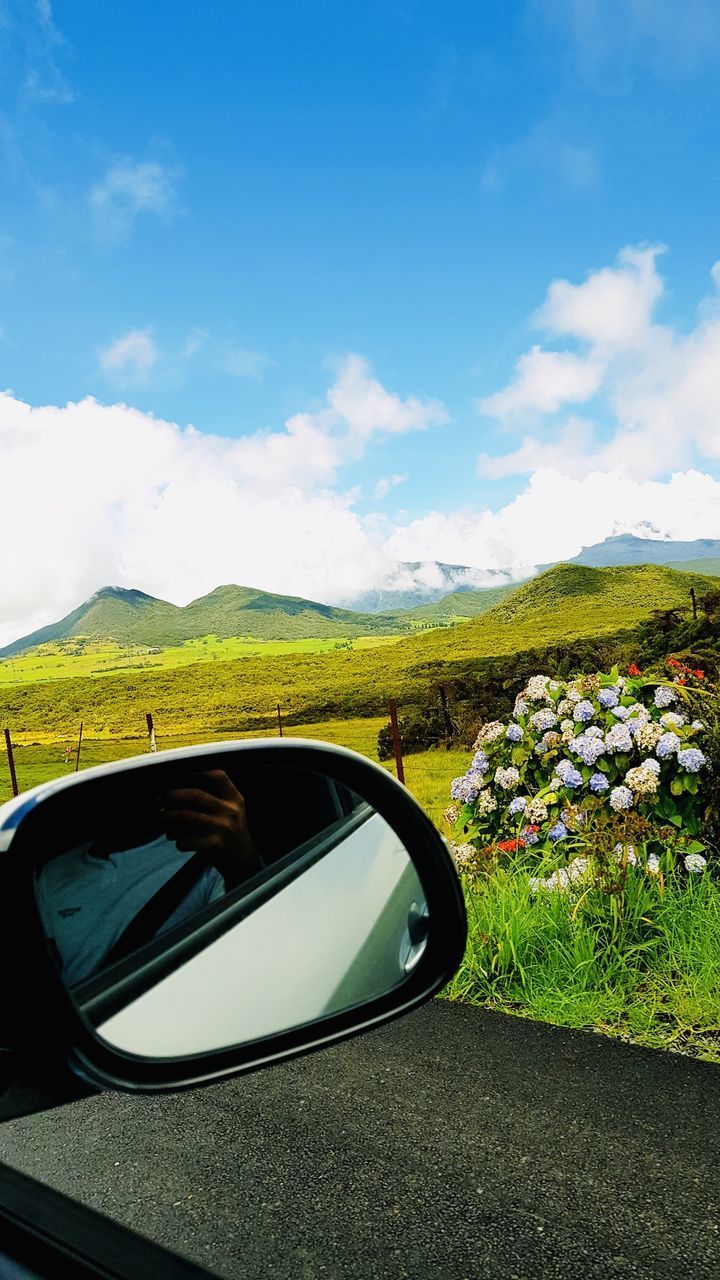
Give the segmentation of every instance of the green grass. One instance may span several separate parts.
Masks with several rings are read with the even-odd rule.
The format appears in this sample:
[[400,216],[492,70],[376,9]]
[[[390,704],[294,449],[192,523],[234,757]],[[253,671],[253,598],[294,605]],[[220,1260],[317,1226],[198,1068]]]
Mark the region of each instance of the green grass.
[[39,734],[61,737],[74,733],[82,720],[90,737],[130,736],[142,730],[146,711],[152,711],[165,734],[212,732],[229,736],[271,726],[278,702],[292,723],[313,722],[383,714],[390,696],[411,704],[431,695],[438,681],[482,674],[485,664],[552,644],[563,648],[574,639],[626,635],[655,608],[687,607],[690,583],[714,585],[715,579],[692,578],[662,566],[633,566],[611,570],[559,565],[520,587],[489,612],[457,626],[426,631],[384,645],[381,660],[376,649],[335,649],[336,638],[328,652],[301,652],[233,657],[218,656],[186,666],[109,672],[101,679],[85,676],[11,684],[0,688],[0,727],[8,725],[20,741]]
[[631,872],[622,902],[614,902],[596,889],[573,905],[563,893],[531,895],[527,887],[529,864],[521,859],[496,871],[486,879],[465,887],[470,933],[464,962],[444,993],[446,997],[574,1028],[589,1028],[649,1047],[674,1049],[713,1061],[720,1061],[720,886],[708,873],[685,882],[669,877],[662,884],[639,871]]
[[[77,734],[72,739],[47,736],[41,741],[14,744],[14,757],[19,789],[23,791],[41,783],[74,771],[77,740]],[[285,737],[305,737],[344,746],[376,760],[378,731],[387,721],[383,718],[362,718],[284,727]],[[148,749],[148,737],[144,734],[126,738],[98,739],[83,737],[79,770],[146,753]],[[159,750],[225,740],[228,735],[202,730],[194,734],[180,735],[156,734]],[[0,804],[11,798],[11,783],[4,740],[0,740]],[[262,729],[241,736],[245,738],[278,737],[277,723],[272,729]]]
[[110,642],[88,641],[80,645],[73,641],[45,643],[28,652],[0,659],[0,688],[70,678],[108,676],[120,672],[159,671],[219,661],[228,661],[250,656],[259,658],[285,656],[297,654],[325,654],[344,648],[350,650],[367,650],[398,642],[400,637],[374,635],[359,637],[343,637],[262,641],[249,637],[219,638],[213,635],[162,648],[155,654],[150,646],[122,645]]

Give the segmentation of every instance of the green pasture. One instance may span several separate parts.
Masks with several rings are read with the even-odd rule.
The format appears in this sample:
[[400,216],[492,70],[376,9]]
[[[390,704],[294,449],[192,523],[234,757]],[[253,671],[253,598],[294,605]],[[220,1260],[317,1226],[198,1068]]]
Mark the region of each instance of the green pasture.
[[370,635],[363,637],[343,637],[265,641],[247,637],[220,638],[209,636],[162,648],[155,653],[152,646],[144,646],[73,640],[43,644],[27,653],[0,659],[0,688],[71,678],[102,677],[112,674],[167,670],[200,664],[228,661],[250,656],[257,658],[287,656],[298,654],[324,654],[339,650],[367,650],[398,642],[399,636]]

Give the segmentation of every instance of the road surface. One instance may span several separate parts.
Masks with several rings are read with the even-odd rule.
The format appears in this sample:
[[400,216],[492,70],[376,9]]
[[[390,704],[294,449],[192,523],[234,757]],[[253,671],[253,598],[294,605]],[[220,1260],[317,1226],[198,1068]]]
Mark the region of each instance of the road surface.
[[632,1048],[592,1034],[568,1032],[437,1000],[395,1023],[336,1048],[229,1083],[161,1099],[105,1096],[0,1125],[0,1158],[234,1280],[427,1280],[537,1280],[611,1280],[616,1277],[717,1279],[720,1274],[720,1068],[674,1055]]

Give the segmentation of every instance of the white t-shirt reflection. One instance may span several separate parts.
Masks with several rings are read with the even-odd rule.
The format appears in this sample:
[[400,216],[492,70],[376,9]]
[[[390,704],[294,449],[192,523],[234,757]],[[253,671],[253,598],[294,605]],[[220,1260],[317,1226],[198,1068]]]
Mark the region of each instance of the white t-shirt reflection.
[[[148,843],[101,857],[90,854],[90,841],[47,863],[40,873],[36,886],[37,901],[46,936],[55,944],[61,960],[63,980],[70,987],[101,969],[103,961],[129,924],[155,894],[194,854],[178,851],[175,844],[163,835]],[[202,908],[224,896],[225,884],[218,871],[209,866],[200,874],[183,901],[157,932],[162,932],[188,919]]]

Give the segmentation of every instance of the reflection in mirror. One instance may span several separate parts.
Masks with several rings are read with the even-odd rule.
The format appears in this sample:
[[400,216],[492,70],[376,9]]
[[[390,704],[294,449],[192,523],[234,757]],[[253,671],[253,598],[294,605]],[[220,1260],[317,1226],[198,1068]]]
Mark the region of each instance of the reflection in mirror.
[[285,1031],[388,993],[408,978],[423,954],[430,928],[423,889],[409,855],[383,817],[348,787],[318,772],[272,763],[271,754],[236,751],[181,758],[111,775],[59,794],[33,834],[36,900],[48,946],[73,999],[103,1039],[138,1056],[179,1057],[219,1050]]

